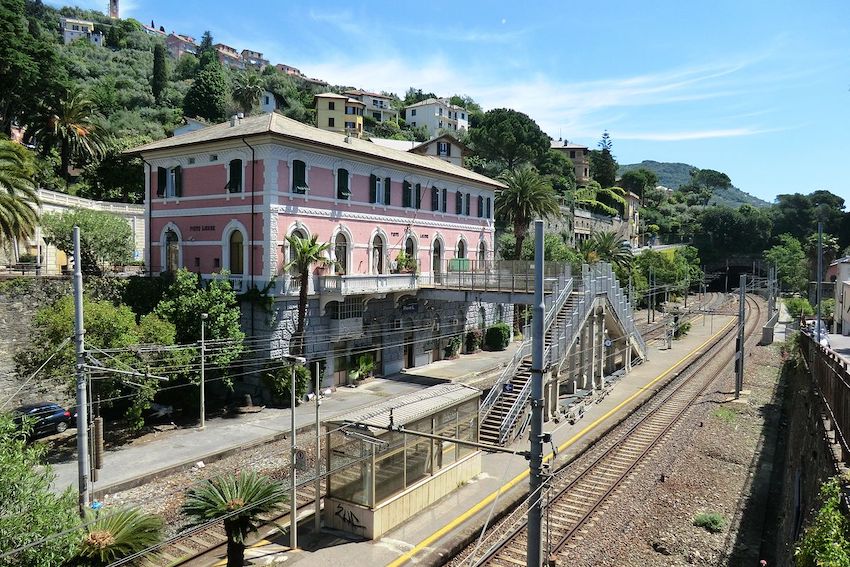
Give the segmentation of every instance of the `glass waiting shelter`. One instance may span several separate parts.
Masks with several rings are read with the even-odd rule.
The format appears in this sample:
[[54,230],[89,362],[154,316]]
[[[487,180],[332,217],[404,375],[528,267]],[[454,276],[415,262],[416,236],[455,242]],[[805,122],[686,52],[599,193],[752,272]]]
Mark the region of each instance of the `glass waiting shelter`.
[[324,423],[329,435],[328,468],[329,476],[325,510],[326,525],[374,539],[430,505],[478,474],[481,469],[481,452],[477,448],[385,429],[392,423],[407,430],[429,433],[449,438],[478,442],[479,389],[459,384],[442,384],[335,417]]

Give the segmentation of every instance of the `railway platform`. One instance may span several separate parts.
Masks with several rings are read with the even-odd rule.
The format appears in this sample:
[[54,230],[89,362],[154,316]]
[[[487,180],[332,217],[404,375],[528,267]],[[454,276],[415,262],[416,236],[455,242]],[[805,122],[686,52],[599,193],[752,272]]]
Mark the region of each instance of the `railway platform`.
[[[482,456],[482,473],[444,498],[378,539],[371,541],[359,541],[336,532],[326,531],[317,539],[305,531],[300,540],[306,544],[305,549],[294,551],[282,551],[288,540],[288,535],[267,535],[250,547],[248,555],[258,559],[257,565],[275,561],[297,562],[304,565],[328,565],[343,564],[347,567],[418,565],[438,564],[458,547],[469,542],[488,518],[523,498],[527,488],[527,462],[520,456],[487,453]],[[719,334],[735,321],[735,317],[717,314],[696,316],[692,321],[691,331],[684,337],[675,341],[669,350],[663,345],[649,346],[648,361],[633,368],[629,374],[619,377],[610,387],[594,393],[590,404],[585,401],[581,418],[574,423],[549,421],[544,426],[544,431],[552,433],[553,441],[549,457],[556,448],[555,467],[571,459],[630,413],[668,381]],[[527,443],[524,435],[511,448],[524,449]],[[301,521],[302,527],[310,526],[313,522]]]

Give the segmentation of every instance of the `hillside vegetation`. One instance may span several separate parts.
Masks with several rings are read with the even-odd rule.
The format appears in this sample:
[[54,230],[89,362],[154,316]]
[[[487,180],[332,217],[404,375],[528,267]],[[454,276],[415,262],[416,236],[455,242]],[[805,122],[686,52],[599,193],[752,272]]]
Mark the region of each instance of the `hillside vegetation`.
[[[670,189],[676,189],[691,182],[691,171],[699,169],[690,164],[675,162],[659,162],[651,160],[645,160],[636,164],[627,164],[619,166],[618,176],[630,171],[645,169],[651,171],[657,175],[659,184]],[[727,188],[715,188],[709,204],[736,207],[742,204],[747,204],[758,207],[768,207],[769,203],[749,194],[734,186]]]

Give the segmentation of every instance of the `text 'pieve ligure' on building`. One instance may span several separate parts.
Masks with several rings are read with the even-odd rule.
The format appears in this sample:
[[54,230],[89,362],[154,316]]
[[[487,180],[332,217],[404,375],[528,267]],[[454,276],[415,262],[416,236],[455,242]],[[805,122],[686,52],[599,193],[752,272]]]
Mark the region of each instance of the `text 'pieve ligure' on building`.
[[308,360],[324,362],[325,386],[346,383],[346,367],[358,354],[369,353],[376,361],[376,373],[386,375],[443,358],[450,339],[469,328],[481,328],[511,317],[510,294],[478,293],[493,272],[495,192],[505,187],[499,182],[435,157],[387,148],[353,136],[323,130],[271,113],[227,122],[127,150],[144,158],[148,239],[146,263],[154,275],[184,267],[207,279],[225,271],[238,292],[264,288],[274,301],[272,310],[243,307],[243,324],[250,335],[268,337],[272,356],[287,351],[297,320],[299,278],[286,268],[292,257],[287,237],[295,235],[329,244],[327,266],[313,266],[310,280],[305,352]]

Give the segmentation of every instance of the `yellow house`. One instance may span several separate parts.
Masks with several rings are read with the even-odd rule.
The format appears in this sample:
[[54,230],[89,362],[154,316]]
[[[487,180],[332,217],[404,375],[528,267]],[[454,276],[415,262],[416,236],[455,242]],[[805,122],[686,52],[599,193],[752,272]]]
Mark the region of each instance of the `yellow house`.
[[361,139],[363,131],[363,116],[366,105],[358,100],[334,93],[327,92],[315,95],[314,99],[317,116],[317,127],[324,130],[354,136]]

